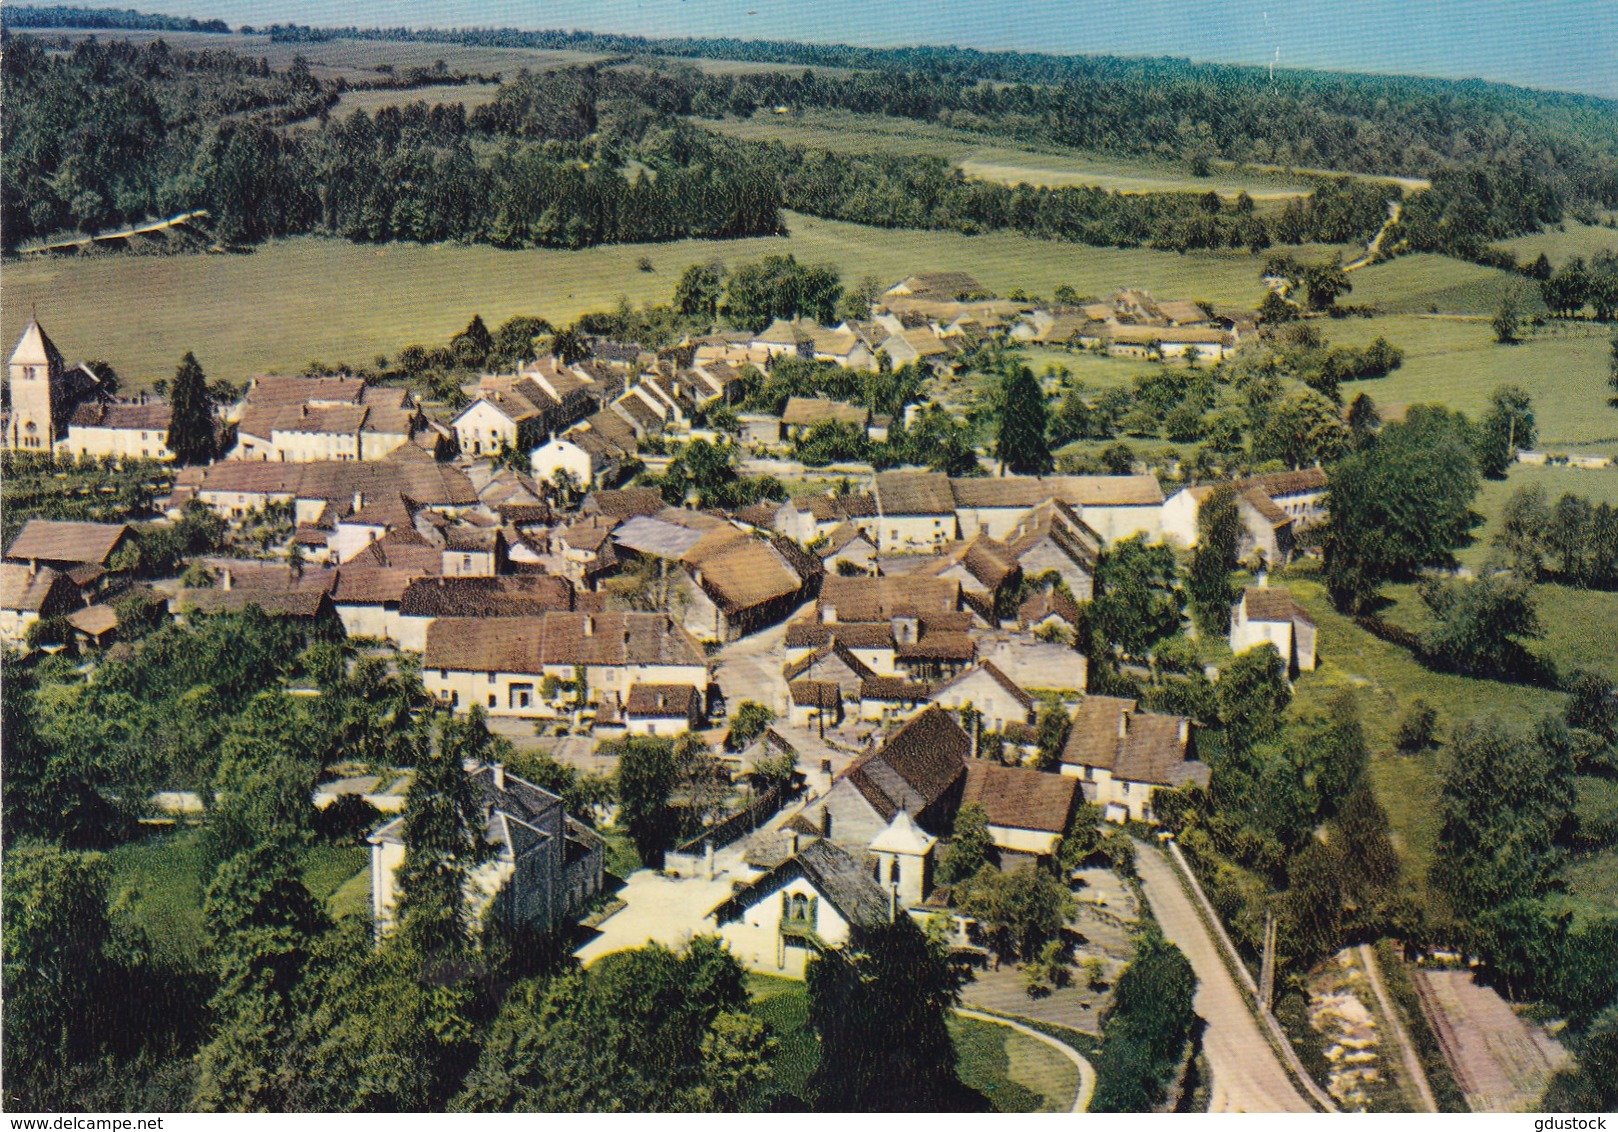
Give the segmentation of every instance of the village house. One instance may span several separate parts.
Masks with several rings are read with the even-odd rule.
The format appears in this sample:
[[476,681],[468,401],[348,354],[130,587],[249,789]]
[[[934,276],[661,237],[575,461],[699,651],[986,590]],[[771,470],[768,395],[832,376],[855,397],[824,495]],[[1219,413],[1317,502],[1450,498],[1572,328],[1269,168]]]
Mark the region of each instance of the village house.
[[1032,691],[1068,694],[1081,693],[1087,688],[1088,662],[1086,656],[1068,645],[1038,640],[1021,633],[985,634],[978,645],[983,662],[992,664],[1018,686]]
[[[1261,555],[1268,564],[1281,564],[1289,560],[1295,549],[1297,533],[1325,521],[1327,478],[1323,468],[1309,468],[1295,471],[1257,475],[1231,482],[1244,530],[1237,553],[1243,558]],[[1162,526],[1165,537],[1181,547],[1194,548],[1199,540],[1198,520],[1202,506],[1219,485],[1205,484],[1182,489],[1162,505]]]
[[166,507],[171,517],[178,517],[187,501],[197,499],[228,520],[240,520],[270,504],[291,504],[298,527],[334,535],[338,520],[360,515],[369,506],[387,506],[391,513],[385,524],[399,522],[396,510],[401,499],[406,500],[405,515],[422,508],[453,514],[478,505],[478,496],[465,472],[450,465],[439,463],[417,449],[405,447],[382,460],[358,462],[334,461],[299,463],[224,461],[205,467],[181,468]]
[[951,713],[935,706],[922,711],[894,732],[880,748],[857,759],[835,781],[813,812],[805,815],[829,840],[851,851],[865,851],[901,811],[930,834],[941,835],[948,833],[961,797],[972,742]]
[[845,402],[809,397],[789,397],[781,416],[784,439],[798,441],[813,427],[823,421],[844,424],[865,433],[870,420],[870,414],[867,408]]
[[1102,807],[1108,821],[1156,822],[1151,801],[1158,790],[1192,783],[1206,787],[1210,769],[1195,758],[1195,740],[1190,721],[1186,717],[1137,711],[1136,700],[1102,696],[1087,696],[1076,711],[1062,756],[1061,774],[1080,779],[1086,800]]
[[1103,545],[1102,537],[1080,518],[1072,506],[1059,500],[1051,500],[1040,504],[1025,514],[1004,538],[1011,556],[1017,563],[1024,578],[1037,579],[1054,574],[1061,579],[1073,601],[1087,601],[1093,597],[1095,568]]
[[1017,618],[1020,629],[1042,638],[1053,634],[1058,638],[1072,641],[1083,622],[1083,615],[1076,603],[1059,589],[1051,587],[1030,596],[1018,607]]
[[1017,476],[956,478],[949,481],[962,534],[968,537],[981,533],[997,539],[1007,539],[1027,518],[1029,512],[1051,500],[1068,505],[1073,519],[1080,522],[1103,541],[1109,543],[1140,534],[1154,540],[1161,533],[1164,498],[1155,475],[1104,476],[1103,475],[1031,477]]
[[637,684],[631,687],[624,701],[620,715],[627,732],[632,735],[653,736],[677,736],[700,728],[706,716],[702,689],[688,684]]
[[67,438],[57,443],[58,454],[82,458],[99,458],[173,460],[173,454],[166,445],[172,410],[167,401],[142,399],[134,401],[88,401],[78,406],[67,420]]
[[308,377],[269,375],[253,378],[243,398],[226,417],[236,427],[236,445],[226,454],[229,460],[304,463],[323,461],[375,461],[433,431],[406,389],[372,386],[364,378],[347,375]]
[[104,648],[114,643],[120,623],[115,607],[104,604],[94,604],[67,614],[66,620],[72,631],[75,641],[80,648]]
[[[669,614],[554,612],[535,617],[510,617],[495,622],[482,618],[438,618],[428,627],[423,658],[423,684],[428,694],[459,712],[481,704],[490,715],[549,719],[558,714],[556,697],[544,695],[547,676],[552,684],[574,684],[580,674],[584,680],[583,701],[591,705],[610,703],[620,710],[633,684],[686,685],[705,690],[708,683],[708,661],[701,647]],[[582,695],[575,686],[566,697],[576,702]]]
[[928,706],[934,686],[926,681],[912,681],[902,677],[870,676],[860,683],[858,714],[861,722],[874,722],[889,725],[908,719]]
[[972,614],[960,611],[960,584],[950,579],[915,576],[881,577],[848,577],[828,575],[823,579],[815,613],[789,624],[785,645],[790,658],[834,644],[844,647],[876,676],[904,675],[914,680],[948,679],[972,661],[977,653],[970,633]]
[[0,642],[17,645],[25,640],[31,626],[37,622],[67,615],[84,605],[80,590],[66,575],[47,566],[7,562],[0,566]]
[[960,589],[960,599],[990,627],[998,626],[1000,608],[1017,589],[1023,576],[1021,568],[1009,547],[981,533],[968,542],[943,549],[936,561],[927,563],[908,576],[930,576],[958,582]]
[[999,855],[1001,869],[1009,872],[1025,861],[1050,858],[1059,851],[1061,840],[1068,832],[1082,794],[1080,783],[1072,777],[1019,767],[1008,767],[987,759],[971,759],[968,763],[961,805],[981,805],[987,813],[989,835]]
[[995,664],[986,662],[971,668],[936,689],[930,698],[932,703],[956,713],[969,706],[977,713],[985,730],[1002,734],[1013,727],[1034,725],[1037,712],[1037,703],[1032,695],[1009,678]]
[[839,684],[835,681],[811,679],[795,679],[789,683],[789,721],[792,726],[819,730],[823,736],[826,727],[836,727],[842,723],[844,698]]
[[820,563],[784,539],[762,540],[720,517],[676,508],[666,508],[655,515],[634,517],[614,530],[612,538],[620,552],[663,561],[679,593],[680,615],[684,626],[701,640],[728,642],[781,620],[819,586]]
[[817,549],[825,573],[846,576],[862,575],[875,576],[880,572],[877,548],[873,538],[851,521],[845,521],[827,535],[825,543]]
[[0,440],[6,448],[43,454],[53,452],[67,434],[69,422],[81,405],[104,399],[98,376],[84,364],[69,369],[59,349],[34,318],[30,318],[9,358],[7,372],[10,397],[9,408],[0,420]]
[[1231,651],[1238,654],[1266,643],[1272,644],[1292,673],[1312,671],[1316,668],[1316,626],[1312,618],[1286,587],[1270,587],[1262,576],[1259,585],[1245,587],[1241,599],[1233,605],[1229,635]]
[[[525,928],[543,934],[560,931],[577,918],[602,889],[605,881],[605,844],[597,833],[565,812],[561,798],[495,765],[482,764],[468,770],[484,823],[483,834],[495,851],[490,859],[474,866],[463,889],[468,921],[480,929],[492,927]],[[391,820],[370,835],[372,916],[377,941],[397,930],[400,889],[399,870],[405,860],[404,818]]]
[[806,546],[831,534],[846,524],[851,524],[868,535],[875,529],[877,512],[874,495],[856,492],[842,494],[822,493],[787,499],[778,505],[771,523],[774,530]]
[[193,612],[205,614],[242,612],[252,605],[267,615],[311,623],[329,621],[340,625],[331,596],[338,576],[335,569],[311,568],[279,563],[206,557],[197,562],[214,576],[211,585],[179,588],[168,602],[170,615],[185,616]]
[[[752,970],[788,978],[803,979],[808,959],[823,949],[842,946],[848,941],[851,927],[872,928],[892,921],[895,901],[873,878],[871,865],[859,856],[826,839],[814,839],[791,852],[787,859],[740,888],[708,915],[716,931],[739,961]],[[889,850],[889,856],[909,862],[929,861],[934,840],[918,832],[916,837]],[[923,865],[913,864],[912,870],[900,870],[922,873]]]
[[876,529],[878,548],[882,554],[931,553],[960,536],[956,514],[956,501],[949,478],[940,472],[888,471],[875,475]]
[[[528,574],[512,576],[444,576],[414,578],[399,591],[395,615],[385,623],[385,632],[378,634],[406,649],[424,652],[429,628],[439,618],[485,618],[536,617],[551,612],[570,612],[582,606],[569,579],[544,575]],[[351,571],[341,568],[334,596],[340,617],[343,613],[344,581]],[[597,596],[589,604],[590,610],[600,603]],[[498,625],[490,625],[491,632],[499,632]]]
[[57,571],[74,575],[73,581],[82,586],[93,584],[112,564],[114,558],[129,541],[130,528],[125,524],[118,524],[39,519],[28,520],[5,551],[5,561],[36,567],[48,567]]

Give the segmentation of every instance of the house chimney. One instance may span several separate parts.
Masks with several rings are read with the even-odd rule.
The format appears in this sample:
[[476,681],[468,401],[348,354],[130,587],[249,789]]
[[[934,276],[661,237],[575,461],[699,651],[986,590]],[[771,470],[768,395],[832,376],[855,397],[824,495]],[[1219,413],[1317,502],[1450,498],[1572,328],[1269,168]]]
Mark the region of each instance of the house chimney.
[[1118,734],[1120,738],[1126,738],[1128,733],[1129,716],[1127,711],[1119,713],[1119,719]]
[[354,512],[358,512],[363,508],[365,501],[365,497],[363,491],[355,491],[353,496],[352,507]]
[[589,638],[593,636],[594,628],[594,620],[592,615],[587,614],[583,620],[583,636]]
[[834,605],[822,602],[821,619],[823,624],[831,624],[836,622],[836,609]]
[[1268,587],[1269,583],[1269,576],[1267,570],[1259,570],[1257,574],[1256,580],[1258,587]]
[[227,568],[222,571],[220,582],[220,588],[225,591],[231,591],[233,584],[233,576],[231,570]]
[[1189,735],[1189,719],[1183,717],[1179,720],[1178,729],[1178,741],[1183,746],[1187,743]]
[[495,789],[501,792],[505,792],[506,788],[505,777],[505,768],[503,763],[498,762],[491,765],[491,776]]

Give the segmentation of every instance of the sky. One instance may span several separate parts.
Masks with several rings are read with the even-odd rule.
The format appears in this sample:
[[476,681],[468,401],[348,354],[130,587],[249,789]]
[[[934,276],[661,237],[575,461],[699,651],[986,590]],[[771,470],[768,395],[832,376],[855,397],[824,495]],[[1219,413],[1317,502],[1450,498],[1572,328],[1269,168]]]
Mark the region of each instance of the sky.
[[234,26],[293,22],[315,26],[512,27],[527,29],[574,29],[660,36],[721,36],[882,46],[932,44],[1053,53],[1171,56],[1206,61],[1493,80],[1545,89],[1568,90],[1618,98],[1618,0],[1015,0],[583,0],[120,0],[112,5],[80,0],[83,4],[225,20]]

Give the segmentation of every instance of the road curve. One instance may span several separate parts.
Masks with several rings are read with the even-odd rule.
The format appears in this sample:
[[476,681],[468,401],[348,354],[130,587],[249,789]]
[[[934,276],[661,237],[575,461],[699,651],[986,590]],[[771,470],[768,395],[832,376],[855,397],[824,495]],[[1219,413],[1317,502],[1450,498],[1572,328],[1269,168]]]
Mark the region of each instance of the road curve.
[[1046,1034],[1014,1020],[966,1008],[957,1007],[955,1011],[957,1015],[1007,1027],[1054,1048],[1076,1066],[1079,1072],[1079,1086],[1071,1111],[1075,1113],[1086,1111],[1093,1095],[1096,1084],[1096,1074],[1090,1062],[1070,1046]]
[[1166,937],[1186,955],[1199,981],[1193,1007],[1206,1024],[1202,1042],[1212,1077],[1209,1112],[1311,1112],[1316,1111],[1298,1091],[1274,1050],[1269,1045],[1220,955],[1218,947],[1179,880],[1170,861],[1156,848],[1137,842],[1136,864],[1147,899]]

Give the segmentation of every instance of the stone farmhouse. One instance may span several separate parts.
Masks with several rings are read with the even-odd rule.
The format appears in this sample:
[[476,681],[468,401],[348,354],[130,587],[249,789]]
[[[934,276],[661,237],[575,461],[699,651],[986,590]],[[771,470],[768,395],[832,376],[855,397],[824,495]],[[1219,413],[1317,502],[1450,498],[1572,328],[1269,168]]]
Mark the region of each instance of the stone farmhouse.
[[1061,774],[1080,779],[1086,800],[1103,807],[1107,820],[1155,822],[1151,801],[1157,790],[1192,783],[1207,786],[1210,772],[1208,766],[1195,759],[1195,739],[1189,718],[1138,711],[1135,700],[1093,695],[1084,699],[1074,716],[1062,757]]
[[[493,857],[474,868],[463,892],[469,921],[482,929],[499,924],[508,928],[523,927],[542,934],[554,932],[575,920],[602,889],[605,881],[605,844],[595,832],[566,813],[561,798],[495,765],[476,765],[468,769],[484,820],[484,836],[493,847]],[[370,835],[373,927],[378,941],[396,930],[400,891],[398,874],[406,853],[402,817],[391,820]]]
[[1260,584],[1246,587],[1240,600],[1233,605],[1229,637],[1232,651],[1238,654],[1266,643],[1273,645],[1292,673],[1312,671],[1316,668],[1316,626],[1312,618],[1286,587],[1270,587],[1262,577]]

